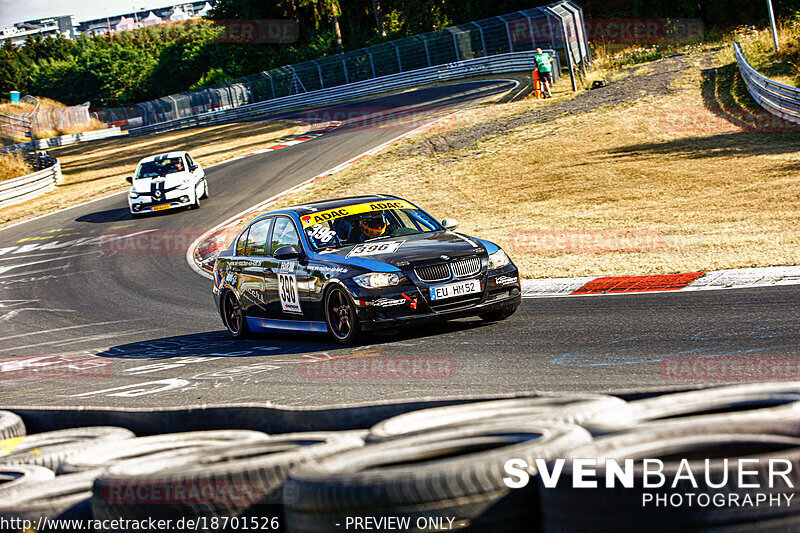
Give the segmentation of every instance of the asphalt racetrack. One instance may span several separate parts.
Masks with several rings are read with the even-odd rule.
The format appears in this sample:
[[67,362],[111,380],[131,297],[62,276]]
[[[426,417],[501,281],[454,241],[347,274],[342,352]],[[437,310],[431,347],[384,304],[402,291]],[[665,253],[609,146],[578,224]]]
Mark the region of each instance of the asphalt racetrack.
[[[352,115],[340,128],[311,141],[207,169],[211,196],[198,211],[176,211],[132,221],[123,193],[0,231],[0,397],[4,406],[51,406],[168,407],[203,403],[266,402],[284,405],[329,406],[377,400],[530,391],[616,391],[740,381],[741,366],[752,360],[784,365],[787,373],[800,345],[799,287],[537,299],[525,299],[515,316],[494,325],[471,319],[370,338],[368,345],[342,349],[321,336],[266,336],[246,341],[230,340],[213,305],[210,280],[193,271],[184,259],[187,247],[199,234],[264,199],[331,168],[451,110],[508,90],[510,82],[482,82],[424,89],[336,106]],[[130,236],[142,238],[133,250],[123,245]],[[413,111],[415,120],[391,120]],[[438,216],[458,218],[458,213],[434,213]],[[425,206],[423,194],[413,200]]]

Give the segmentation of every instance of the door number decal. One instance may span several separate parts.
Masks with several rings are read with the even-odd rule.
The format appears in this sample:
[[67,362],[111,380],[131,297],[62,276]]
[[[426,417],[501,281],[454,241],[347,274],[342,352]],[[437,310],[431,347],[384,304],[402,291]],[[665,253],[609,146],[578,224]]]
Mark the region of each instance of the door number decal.
[[278,273],[278,288],[282,311],[292,313],[302,313],[297,286],[297,278],[295,274]]

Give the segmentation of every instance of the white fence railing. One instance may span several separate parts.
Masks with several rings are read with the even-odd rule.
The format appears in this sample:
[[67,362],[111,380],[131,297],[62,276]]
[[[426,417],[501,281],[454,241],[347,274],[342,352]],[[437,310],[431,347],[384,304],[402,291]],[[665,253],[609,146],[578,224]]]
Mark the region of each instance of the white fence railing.
[[[281,97],[225,110],[213,111],[192,116],[140,127],[127,130],[130,135],[139,135],[181,128],[229,121],[297,108],[318,105],[325,105],[349,99],[438,82],[449,81],[474,76],[525,71],[530,71],[535,68],[534,51],[524,51],[471,59],[394,74],[338,86]],[[554,76],[558,76],[561,70],[558,54],[553,50],[546,50],[554,59]]]
[[61,177],[61,169],[60,164],[56,159],[52,159],[53,164],[47,168],[22,177],[0,182],[0,207],[5,207],[9,205],[25,201],[54,188]]
[[734,49],[736,58],[741,75],[749,92],[756,102],[769,112],[788,121],[800,124],[800,89],[783,84],[767,78],[759,73],[748,63],[739,43],[734,43]]
[[[65,146],[77,143],[85,142],[113,137],[122,135],[122,130],[118,127],[109,128],[89,131],[55,137],[35,140],[35,148],[39,150],[44,150],[51,148]],[[31,142],[17,144],[0,147],[0,151],[28,151],[34,149]]]

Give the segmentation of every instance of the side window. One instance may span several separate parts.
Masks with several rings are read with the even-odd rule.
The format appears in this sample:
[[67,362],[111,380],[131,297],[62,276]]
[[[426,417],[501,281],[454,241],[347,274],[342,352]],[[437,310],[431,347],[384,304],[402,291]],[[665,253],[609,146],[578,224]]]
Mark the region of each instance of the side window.
[[188,153],[186,155],[186,159],[189,166],[195,165],[192,159]]
[[300,252],[300,239],[293,222],[288,217],[279,217],[276,220],[272,235],[272,239],[271,255],[280,247],[289,245],[293,246]]
[[247,238],[246,251],[245,255],[266,255],[265,251],[266,241],[270,223],[272,219],[264,219],[255,223],[250,226]]
[[246,250],[246,246],[249,229],[248,227],[241,235],[237,243],[236,250],[236,255],[241,256],[245,255]]

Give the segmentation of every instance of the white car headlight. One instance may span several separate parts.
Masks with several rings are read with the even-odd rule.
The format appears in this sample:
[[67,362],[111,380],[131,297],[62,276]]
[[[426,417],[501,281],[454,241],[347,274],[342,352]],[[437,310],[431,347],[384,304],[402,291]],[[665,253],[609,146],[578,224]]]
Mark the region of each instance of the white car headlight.
[[134,199],[139,198],[140,195],[136,192],[132,191],[130,193],[130,198]]
[[190,180],[188,179],[184,179],[182,183],[178,187],[179,190],[184,190],[189,188],[190,184]]
[[352,279],[361,287],[366,288],[377,288],[400,285],[404,278],[401,274],[393,273],[369,273],[356,276]]
[[511,261],[507,255],[502,249],[498,249],[495,253],[489,255],[489,270],[498,269],[508,265]]

